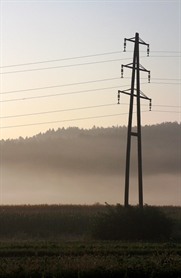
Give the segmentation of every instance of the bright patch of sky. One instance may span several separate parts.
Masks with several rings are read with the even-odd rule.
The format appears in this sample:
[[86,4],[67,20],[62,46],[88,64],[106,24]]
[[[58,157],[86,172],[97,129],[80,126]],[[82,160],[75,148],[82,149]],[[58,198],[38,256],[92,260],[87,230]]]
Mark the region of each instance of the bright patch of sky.
[[[131,70],[124,68],[124,79],[120,78],[120,65],[132,62],[134,44],[127,41],[127,52],[123,52],[124,38],[131,38],[138,32],[142,40],[150,44],[150,58],[146,53],[146,46],[140,46],[141,64],[151,71],[151,84],[147,80],[147,73],[141,73],[141,89],[148,97],[152,98],[153,104],[152,112],[149,112],[149,102],[142,100],[142,125],[176,121],[180,123],[181,101],[181,70],[181,1],[33,1],[1,1],[0,7],[1,11],[1,20],[0,33],[1,43],[0,48],[1,52],[0,97],[1,104],[0,109],[0,134],[2,139],[31,136],[37,133],[45,131],[50,128],[74,126],[89,128],[93,126],[108,126],[127,125],[129,106],[129,96],[121,95],[121,104],[117,106],[117,91],[131,88]],[[105,53],[110,53],[103,55],[18,66],[6,67],[5,66],[72,58]],[[112,78],[112,80],[84,83],[89,81],[103,80]],[[50,87],[43,89],[24,91],[27,89],[42,88]],[[69,85],[73,83],[83,83],[78,85]],[[67,86],[54,87],[67,84]]]

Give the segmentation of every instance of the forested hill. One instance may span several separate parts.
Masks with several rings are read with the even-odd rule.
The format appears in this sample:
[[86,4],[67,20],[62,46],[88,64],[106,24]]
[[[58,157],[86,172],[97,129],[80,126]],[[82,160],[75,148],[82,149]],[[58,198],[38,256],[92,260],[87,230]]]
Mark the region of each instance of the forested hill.
[[[14,143],[24,142],[24,143],[28,142],[43,141],[51,139],[68,138],[83,137],[81,136],[90,137],[101,137],[101,136],[105,137],[105,136],[109,138],[112,137],[112,138],[118,136],[118,137],[127,135],[127,127],[125,126],[114,126],[105,128],[101,127],[95,127],[95,126],[91,129],[81,129],[77,127],[59,128],[57,130],[51,129],[48,130],[44,133],[40,133],[32,137],[28,137],[24,138],[20,137],[17,139],[0,140],[1,143],[13,142]],[[173,140],[173,136],[180,136],[181,128],[181,124],[180,124],[176,122],[167,122],[159,124],[142,126],[142,130],[143,136],[147,135],[148,136],[154,134],[156,131],[156,135],[158,135],[154,137],[160,138],[166,135],[166,140],[170,138],[170,136]],[[136,130],[136,126],[132,129]]]
[[[29,165],[30,168],[38,167],[40,169],[44,170],[48,169],[54,171],[70,171],[80,173],[92,173],[113,174],[124,173],[125,157],[126,147],[127,127],[116,127],[102,128],[94,127],[88,130],[74,127],[70,127],[66,129],[60,128],[57,130],[50,129],[45,133],[40,133],[33,137],[25,139],[21,137],[15,140],[1,140],[1,166],[4,167],[12,165],[15,167]],[[143,158],[145,173],[148,174],[164,173],[169,172],[171,173],[180,172],[181,142],[181,125],[175,122],[170,124],[169,122],[156,125],[142,127]],[[132,170],[137,172],[136,159],[136,137],[132,137],[132,147],[133,153],[132,157],[133,163]]]

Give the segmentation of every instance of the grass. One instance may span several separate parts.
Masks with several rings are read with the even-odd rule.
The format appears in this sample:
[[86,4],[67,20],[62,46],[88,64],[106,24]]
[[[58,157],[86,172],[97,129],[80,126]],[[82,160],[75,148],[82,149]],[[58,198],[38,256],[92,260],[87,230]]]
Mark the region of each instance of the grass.
[[148,277],[178,277],[181,272],[181,244],[151,243],[138,243],[122,242],[118,241],[114,242],[86,242],[82,243],[76,242],[53,242],[41,241],[37,242],[29,241],[8,241],[3,241],[0,246],[0,277],[63,277]]
[[181,233],[180,218],[181,220],[181,208],[177,207],[161,207],[161,209],[175,221],[175,227],[172,233],[178,237],[167,242],[158,242],[100,241],[96,241],[91,238],[90,229],[97,212],[105,212],[105,206],[98,205],[92,206],[68,206],[58,205],[50,206],[44,205],[38,206],[0,206],[0,278],[29,277],[34,278],[39,277],[43,278],[48,277],[75,278],[106,277],[114,278],[143,277],[153,278],[166,277],[172,277],[176,278],[181,277],[181,243],[179,242]]

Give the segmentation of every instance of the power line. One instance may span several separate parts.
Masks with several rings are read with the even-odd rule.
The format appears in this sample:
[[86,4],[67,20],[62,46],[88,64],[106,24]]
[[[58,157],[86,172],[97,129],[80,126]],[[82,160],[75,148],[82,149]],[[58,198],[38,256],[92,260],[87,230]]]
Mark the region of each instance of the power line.
[[[110,55],[115,54],[123,53],[123,51],[111,51],[113,52],[109,52],[94,54],[79,56],[69,57],[65,58],[61,58],[49,60],[38,61],[34,62],[22,63],[9,65],[1,66],[0,68],[16,67],[23,66],[31,65],[36,64],[50,63],[55,62],[70,60],[86,58],[100,56]],[[180,51],[150,51],[153,53],[181,53]],[[133,52],[131,51],[125,51],[128,52]],[[145,51],[141,51],[139,52],[143,52]]]
[[[65,93],[61,93],[48,95],[43,95],[30,97],[26,97],[14,99],[5,100],[1,100],[0,103],[10,102],[26,100],[42,98],[50,97],[54,97],[64,95],[77,94],[81,93],[85,93],[89,92],[105,90],[114,89],[126,86],[124,85],[120,86],[107,87],[94,89],[85,90],[75,91]],[[147,83],[143,83],[141,84],[145,84]],[[128,86],[130,85],[125,85]]]
[[[114,62],[120,61],[120,59],[114,59],[110,60],[106,60],[100,61],[90,62],[75,64],[66,65],[56,66],[48,67],[44,68],[40,68],[28,69],[15,71],[5,72],[1,72],[0,74],[6,74],[19,73],[26,72],[37,71],[53,69],[60,68],[70,67],[81,66],[95,64],[105,63]],[[122,60],[126,60],[131,58],[124,58],[126,59],[122,59]]]
[[[15,99],[1,100],[0,103],[13,102],[17,101],[21,101],[35,99],[51,97],[54,97],[64,95],[77,94],[82,93],[86,93],[96,91],[106,90],[113,89],[118,89],[122,87],[129,86],[131,85],[118,85],[116,86],[100,88],[85,90],[74,91],[70,92],[54,94],[44,95],[35,96],[25,97],[17,98]],[[165,83],[151,82],[154,84],[162,84],[162,85],[166,84],[170,84],[171,85],[175,83]],[[147,82],[143,82],[142,85],[148,84]]]
[[[155,104],[152,106],[163,107],[168,107],[177,108],[181,108],[181,106],[177,105],[179,106],[175,105],[155,105]],[[144,105],[144,104],[143,103],[143,105]]]
[[[152,52],[163,53],[181,53],[181,51],[166,51],[160,50],[161,51],[154,50],[156,51],[152,50],[151,49],[151,54]],[[139,51],[142,52],[144,51]],[[126,50],[126,52],[127,52],[127,51]],[[131,52],[131,51],[130,50],[130,52]]]
[[[28,69],[13,71],[5,72],[1,72],[0,74],[11,74],[16,73],[29,72],[36,71],[47,70],[61,68],[69,67],[82,66],[96,64],[112,62],[120,61],[121,60],[121,61],[131,59],[129,58],[123,58],[125,59],[118,59],[106,60],[100,61],[90,62],[75,64],[66,65],[56,66],[41,68]],[[181,57],[181,56],[150,56],[150,58],[161,57],[167,58],[170,57]],[[144,58],[148,56],[143,56],[139,58]]]
[[60,110],[46,111],[33,113],[23,114],[16,115],[12,115],[1,117],[0,118],[0,119],[11,118],[21,117],[32,116],[47,114],[57,113],[62,112],[73,111],[87,109],[98,108],[103,107],[114,106],[118,104],[114,103],[112,104],[108,104],[92,106],[81,107],[65,109]]
[[[20,92],[32,91],[48,89],[58,88],[59,87],[70,86],[86,84],[100,82],[102,82],[114,80],[120,80],[120,77],[112,77],[114,78],[110,78],[95,80],[85,81],[73,83],[63,84],[49,86],[43,87],[30,88],[26,89],[22,89],[10,91],[1,92],[0,95],[3,94],[22,93]],[[167,78],[153,78],[153,77],[150,79],[155,80],[165,80],[176,81],[180,81],[181,79]],[[165,84],[181,84],[179,83],[162,83]],[[151,83],[160,84],[160,83],[151,82]],[[125,78],[130,79],[129,77],[123,77]],[[146,78],[141,78],[144,79],[148,79]]]
[[172,111],[158,110],[152,110],[152,112],[158,112],[171,113],[179,113],[180,115],[181,111]]
[[16,90],[12,91],[8,91],[0,93],[0,94],[4,94],[19,93],[27,91],[41,90],[46,89],[51,89],[61,87],[68,86],[79,85],[91,83],[102,82],[114,80],[118,80],[119,79],[120,81],[120,77],[115,77],[117,78],[111,78],[96,80],[85,81],[73,83],[63,84],[55,85],[44,87],[33,88],[25,89]]
[[157,84],[166,85],[164,84],[169,85],[180,85],[181,83],[177,83],[165,82],[149,82],[152,84]]
[[39,125],[50,124],[54,123],[67,122],[73,121],[86,120],[98,118],[110,117],[115,116],[125,115],[129,113],[118,113],[120,114],[116,114],[102,115],[94,116],[90,117],[80,118],[73,119],[61,120],[57,121],[45,122],[34,123],[26,124],[18,125],[8,126],[0,127],[0,129],[10,128],[21,127],[30,126]]
[[[21,117],[34,116],[46,114],[50,114],[64,112],[80,110],[96,108],[107,107],[111,106],[115,106],[118,104],[114,103],[108,103],[110,104],[106,104],[93,106],[80,107],[72,108],[57,110],[46,111],[31,113],[23,114],[11,115],[5,116],[1,116],[0,119],[15,118]],[[154,103],[154,107],[158,107],[177,108],[181,108],[181,106],[167,105],[155,105]],[[121,105],[128,105],[128,103],[122,103],[121,101]],[[157,110],[154,110],[152,109],[153,112],[157,112]],[[142,104],[143,106],[147,106],[147,104]],[[178,112],[176,111],[167,111],[170,112]],[[162,112],[161,110],[160,112]],[[163,112],[165,112],[164,110]]]
[[[38,125],[42,125],[55,123],[66,122],[78,121],[82,120],[86,120],[100,118],[110,117],[117,116],[126,115],[129,113],[125,112],[127,113],[110,114],[105,115],[101,115],[89,117],[80,118],[70,119],[60,120],[56,121],[44,122],[33,123],[17,125],[7,126],[0,127],[0,129],[16,128],[19,127],[25,127]],[[163,112],[167,113],[167,112],[171,113],[169,112],[177,113],[181,113],[181,112],[169,111],[156,110],[152,112]],[[151,112],[147,110],[144,111],[140,111],[143,113],[144,112]],[[136,113],[135,111],[134,113]]]
[[4,66],[0,67],[1,68],[15,67],[22,66],[37,64],[49,63],[63,61],[78,59],[93,57],[109,55],[114,54],[122,53],[122,51],[116,51],[112,52],[108,52],[96,54],[85,55],[81,56],[77,56],[73,57],[63,58],[48,60],[34,62],[24,63],[9,65]]
[[[149,57],[154,58],[180,58],[181,56],[180,55],[178,56],[169,55],[168,57],[168,55],[164,56],[163,55],[159,56],[161,55],[157,56],[159,55],[154,56],[150,55]],[[141,57],[141,58],[145,58],[146,56],[145,57]]]
[[[177,81],[181,80],[180,78],[155,78],[151,77],[151,80],[168,80]],[[144,79],[148,79],[146,78],[141,78]],[[130,78],[128,77],[126,77],[126,78]],[[124,78],[125,78],[125,77],[124,77]]]

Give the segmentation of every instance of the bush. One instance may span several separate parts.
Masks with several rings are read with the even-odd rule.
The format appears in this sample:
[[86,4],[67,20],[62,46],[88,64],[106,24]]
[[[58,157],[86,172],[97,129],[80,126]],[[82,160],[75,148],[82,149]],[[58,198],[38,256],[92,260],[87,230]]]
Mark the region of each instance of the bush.
[[142,209],[138,206],[132,206],[124,207],[119,204],[114,206],[107,205],[107,212],[103,213],[100,213],[97,217],[93,226],[92,233],[93,238],[97,239],[108,240],[158,240],[169,239],[170,235],[171,235],[173,223],[171,219],[166,216],[159,208],[145,205]]

